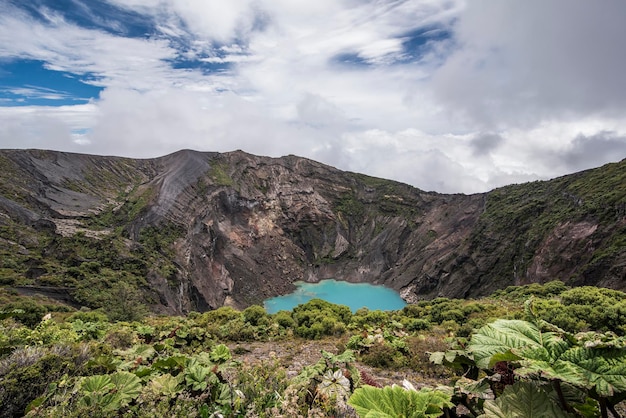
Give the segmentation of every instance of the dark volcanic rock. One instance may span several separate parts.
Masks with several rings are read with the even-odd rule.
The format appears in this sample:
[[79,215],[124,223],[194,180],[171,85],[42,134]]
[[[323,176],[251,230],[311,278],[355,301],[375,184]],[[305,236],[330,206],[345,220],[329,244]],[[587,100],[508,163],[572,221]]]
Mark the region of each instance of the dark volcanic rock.
[[[481,195],[445,195],[419,190],[404,184],[341,171],[313,161],[293,156],[271,158],[254,156],[239,151],[225,154],[182,151],[161,158],[140,160],[29,150],[0,152],[0,218],[53,234],[68,236],[79,231],[94,239],[121,227],[127,248],[141,247],[140,236],[148,228],[179,231],[170,248],[160,250],[177,268],[168,274],[149,264],[146,278],[155,303],[170,313],[212,309],[226,304],[242,308],[292,290],[295,280],[317,281],[325,278],[382,284],[398,290],[407,301],[437,297],[477,297],[508,285],[559,279],[572,284],[592,284],[624,289],[626,265],[622,244],[626,221],[623,190],[603,210],[597,207],[595,199],[606,201],[604,191],[593,192],[599,171],[593,171],[548,182],[504,188]],[[104,231],[89,230],[89,219],[110,219]],[[609,168],[624,175],[626,168],[622,162]],[[588,190],[581,191],[578,185],[589,176]],[[37,278],[46,272],[31,271]]]

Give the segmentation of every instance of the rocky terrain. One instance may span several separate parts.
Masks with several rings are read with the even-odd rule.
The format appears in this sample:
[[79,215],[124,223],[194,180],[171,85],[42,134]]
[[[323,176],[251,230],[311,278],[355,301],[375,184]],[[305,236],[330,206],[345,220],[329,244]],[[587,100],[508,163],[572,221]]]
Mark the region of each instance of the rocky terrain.
[[404,184],[340,170],[293,155],[279,158],[259,157],[242,152],[208,153],[185,150],[160,158],[142,160],[35,150],[4,150],[0,154],[0,283],[22,289],[35,285],[42,293],[47,288],[71,289],[132,279],[156,311],[174,313],[212,309],[225,305],[243,308],[293,289],[295,280],[316,281],[328,278],[380,284],[396,289],[409,302],[442,296],[466,298],[482,296],[509,285],[561,280],[570,285],[594,285],[626,290],[626,161],[548,181],[508,186],[484,194],[450,195],[426,192]]

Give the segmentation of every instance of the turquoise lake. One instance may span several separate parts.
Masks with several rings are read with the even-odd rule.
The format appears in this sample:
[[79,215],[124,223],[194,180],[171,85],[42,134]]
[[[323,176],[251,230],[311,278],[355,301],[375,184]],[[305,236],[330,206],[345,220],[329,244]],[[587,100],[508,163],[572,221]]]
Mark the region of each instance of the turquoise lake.
[[353,312],[365,306],[370,310],[395,310],[402,309],[406,304],[397,292],[389,288],[362,283],[357,284],[333,280],[324,280],[317,283],[296,282],[297,290],[290,294],[268,299],[263,304],[268,313],[275,313],[281,310],[289,310],[312,299],[317,298],[336,304],[347,305]]

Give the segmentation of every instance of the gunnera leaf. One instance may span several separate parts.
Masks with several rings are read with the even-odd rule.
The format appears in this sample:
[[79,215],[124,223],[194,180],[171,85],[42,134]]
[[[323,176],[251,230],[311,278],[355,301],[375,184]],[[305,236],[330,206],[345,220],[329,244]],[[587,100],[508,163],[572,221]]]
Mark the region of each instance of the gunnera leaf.
[[548,394],[538,386],[530,382],[518,382],[513,385],[507,386],[501,396],[494,400],[486,400],[484,406],[484,414],[479,416],[479,418],[543,418],[547,417],[556,418],[568,418],[574,416],[564,411],[552,401]]
[[[544,332],[532,323],[520,320],[498,320],[479,329],[472,337],[468,349],[473,355],[477,366],[484,369],[491,367],[495,361],[505,361],[518,360],[522,358],[549,362],[557,360],[571,345],[569,341],[562,338],[555,332]],[[499,355],[495,360],[494,355]]]
[[84,378],[82,383],[81,388],[84,392],[90,393],[99,392],[107,392],[114,388],[114,384],[112,383],[109,375],[95,375]]
[[137,397],[142,391],[141,379],[132,373],[128,372],[118,372],[111,375],[111,381],[115,386],[117,396],[121,405],[125,405]]
[[179,386],[181,381],[180,376],[175,377],[170,374],[164,374],[154,378],[148,383],[147,388],[150,392],[168,397],[175,397],[180,391]]
[[223,344],[219,344],[214,347],[211,351],[210,356],[209,355],[210,360],[216,363],[224,363],[232,358],[231,352],[227,346]]
[[407,390],[398,386],[379,388],[364,386],[355,390],[348,402],[356,411],[359,416],[365,418],[394,418],[398,417],[417,418],[433,418],[441,416],[445,407],[452,407],[453,405],[450,401],[450,395],[441,391],[424,388],[419,391]]

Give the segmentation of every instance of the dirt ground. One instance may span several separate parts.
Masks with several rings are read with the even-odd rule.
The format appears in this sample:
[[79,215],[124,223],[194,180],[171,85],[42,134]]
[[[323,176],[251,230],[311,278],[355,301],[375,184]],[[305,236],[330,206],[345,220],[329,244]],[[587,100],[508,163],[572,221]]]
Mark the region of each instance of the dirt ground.
[[[321,357],[321,350],[336,354],[343,350],[344,340],[336,338],[329,338],[322,340],[293,340],[269,342],[242,342],[229,344],[234,359],[243,363],[252,365],[270,361],[277,361],[286,369],[288,378],[295,377],[306,366],[317,363]],[[437,379],[407,368],[395,370],[374,368],[356,361],[356,366],[360,371],[365,372],[374,379],[376,383],[385,386],[395,384],[401,384],[405,378],[418,389],[425,386],[434,387],[438,385],[451,383],[441,379]],[[617,412],[622,416],[626,416],[626,401],[616,405]]]
[[[342,346],[345,341],[334,338],[319,340],[295,340],[268,342],[242,342],[229,344],[234,359],[243,363],[252,365],[264,362],[277,360],[286,370],[289,378],[296,376],[306,366],[317,363],[320,359],[322,350],[335,354],[343,350]],[[417,388],[424,386],[435,386],[442,383],[407,368],[395,370],[374,368],[356,361],[356,366],[360,371],[364,371],[382,386],[402,383],[404,379],[408,380]]]

